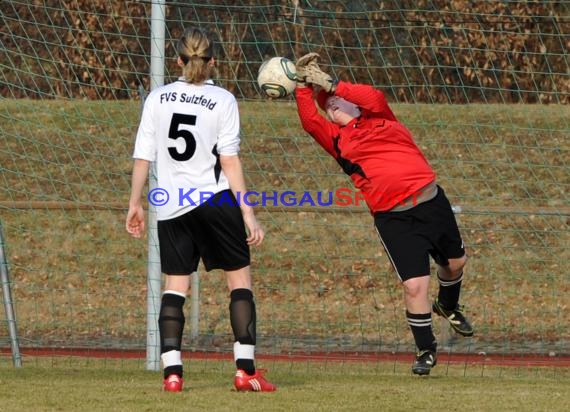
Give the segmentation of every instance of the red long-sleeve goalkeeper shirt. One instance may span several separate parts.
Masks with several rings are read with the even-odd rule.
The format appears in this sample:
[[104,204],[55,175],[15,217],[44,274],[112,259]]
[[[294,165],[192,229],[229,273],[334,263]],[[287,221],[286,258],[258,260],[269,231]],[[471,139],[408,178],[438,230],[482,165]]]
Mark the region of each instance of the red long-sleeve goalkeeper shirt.
[[356,84],[340,81],[334,94],[359,106],[362,115],[344,126],[340,126],[328,120],[320,114],[313,98],[313,91],[311,87],[297,88],[295,92],[298,112],[303,129],[308,133],[331,155],[335,158],[345,173],[350,176],[356,188],[360,190],[369,208],[372,213],[387,211],[402,203],[404,199],[414,198],[421,194],[421,189],[435,181],[435,173],[425,157],[414,141],[410,131],[398,121],[388,105],[383,93],[369,85]]

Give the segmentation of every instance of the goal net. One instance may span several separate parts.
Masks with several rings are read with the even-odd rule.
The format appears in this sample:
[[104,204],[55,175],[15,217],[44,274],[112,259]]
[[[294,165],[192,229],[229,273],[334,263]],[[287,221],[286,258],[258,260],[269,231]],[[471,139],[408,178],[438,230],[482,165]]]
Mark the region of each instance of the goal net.
[[[433,166],[454,207],[469,256],[461,300],[477,331],[472,339],[457,339],[443,323],[434,323],[443,348],[455,353],[499,353],[554,356],[569,353],[568,295],[569,291],[570,77],[568,58],[570,14],[565,2],[371,1],[242,1],[166,2],[165,83],[178,76],[173,44],[186,25],[199,25],[209,30],[218,42],[216,81],[237,95],[242,119],[242,157],[249,189],[269,195],[255,210],[267,233],[263,246],[252,249],[254,286],[258,310],[259,354],[388,353],[413,351],[413,341],[405,320],[401,288],[376,235],[370,215],[339,167],[301,129],[292,99],[265,100],[255,81],[260,63],[272,55],[295,59],[308,51],[320,52],[322,67],[336,78],[373,84],[384,91],[398,118],[408,127]],[[133,144],[144,94],[150,90],[151,2],[98,0],[44,1],[2,0],[0,48],[0,210],[20,344],[25,351],[68,348],[87,351],[136,350],[145,348],[148,250],[147,242],[130,238],[123,229],[129,194]],[[232,339],[227,310],[229,299],[223,274],[200,270],[200,306],[197,336],[185,338],[184,347],[202,351],[230,351]],[[344,200],[325,206],[300,201],[305,193],[315,199],[318,194],[345,194]],[[7,328],[0,328],[0,347],[7,348],[10,342]],[[286,200],[270,197],[293,193]]]

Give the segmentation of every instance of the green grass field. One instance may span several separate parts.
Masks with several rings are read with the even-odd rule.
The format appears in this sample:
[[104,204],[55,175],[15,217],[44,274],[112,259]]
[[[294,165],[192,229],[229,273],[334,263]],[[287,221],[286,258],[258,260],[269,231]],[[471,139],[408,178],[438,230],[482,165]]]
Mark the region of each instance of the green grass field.
[[276,393],[237,393],[232,386],[233,362],[202,360],[186,362],[186,384],[183,393],[161,393],[161,373],[144,370],[144,362],[136,360],[108,360],[45,358],[33,358],[26,361],[24,367],[16,370],[0,360],[0,409],[4,411],[183,411],[395,411],[504,411],[561,412],[570,409],[570,402],[567,395],[570,370],[558,368],[510,368],[490,367],[485,376],[466,375],[463,367],[443,365],[437,366],[429,377],[412,377],[408,365],[392,364],[274,362],[260,366],[269,368],[267,376],[279,386]]

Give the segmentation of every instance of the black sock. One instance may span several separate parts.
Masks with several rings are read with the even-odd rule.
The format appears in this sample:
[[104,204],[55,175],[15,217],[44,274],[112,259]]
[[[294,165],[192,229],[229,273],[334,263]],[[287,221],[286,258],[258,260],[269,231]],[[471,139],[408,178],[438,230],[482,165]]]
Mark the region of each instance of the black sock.
[[432,329],[431,312],[420,314],[413,314],[407,311],[406,312],[406,317],[414,338],[415,343],[419,351],[428,349],[436,351],[436,340]]
[[463,275],[462,272],[457,278],[449,281],[441,279],[438,273],[439,290],[438,293],[438,301],[443,308],[447,310],[452,310],[456,309],[458,305]]
[[237,359],[236,362],[236,368],[244,370],[246,374],[251,376],[255,374],[256,368],[255,370],[254,360],[250,359]]
[[[252,291],[248,289],[235,289],[230,293],[231,300],[229,308],[231,325],[234,335],[235,341],[245,345],[255,345],[256,341],[256,310]],[[254,359],[242,358],[236,359],[236,367],[243,370],[249,375],[255,374],[255,366]]]
[[[164,293],[162,297],[161,306],[158,322],[160,335],[161,354],[174,350],[181,351],[181,343],[185,319],[183,311],[183,306],[186,299],[182,296],[170,293]],[[174,373],[182,377],[182,365],[172,365],[164,369],[164,374],[165,378],[169,375]]]
[[183,377],[183,366],[181,365],[175,365],[164,368],[163,375],[165,379],[170,375],[175,374],[181,377]]

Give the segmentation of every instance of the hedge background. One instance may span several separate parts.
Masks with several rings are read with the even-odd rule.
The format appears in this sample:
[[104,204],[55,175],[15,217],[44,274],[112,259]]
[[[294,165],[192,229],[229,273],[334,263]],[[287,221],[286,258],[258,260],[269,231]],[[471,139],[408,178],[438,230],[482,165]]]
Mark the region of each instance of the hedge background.
[[[197,24],[209,30],[218,39],[219,82],[241,98],[260,98],[254,82],[259,65],[266,57],[280,55],[294,59],[308,51],[321,52],[323,65],[340,78],[368,82],[384,87],[391,99],[401,102],[480,103],[490,102],[569,103],[568,51],[570,47],[570,15],[568,1],[366,1],[272,1],[247,0],[229,1],[211,0],[204,4],[167,1],[167,58],[174,55],[173,42],[183,30],[183,24]],[[1,26],[0,93],[3,97],[113,99],[128,99],[138,96],[140,87],[149,90],[150,23],[151,3],[138,1],[82,0],[33,0],[29,1],[2,1]],[[166,74],[173,77],[177,72],[174,59],[168,58]]]

